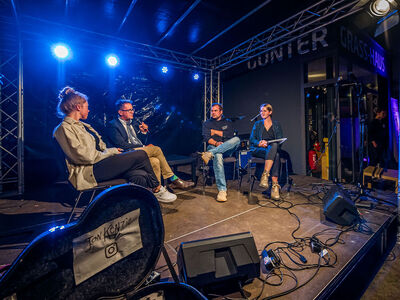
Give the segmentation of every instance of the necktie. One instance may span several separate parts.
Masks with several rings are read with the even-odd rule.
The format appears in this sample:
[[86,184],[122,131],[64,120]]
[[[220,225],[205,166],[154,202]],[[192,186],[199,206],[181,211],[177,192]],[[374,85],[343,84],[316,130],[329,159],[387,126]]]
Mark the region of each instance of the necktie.
[[132,127],[131,123],[127,123],[128,135],[129,138],[131,143],[134,144],[136,144],[143,145],[139,139],[138,139],[136,134]]

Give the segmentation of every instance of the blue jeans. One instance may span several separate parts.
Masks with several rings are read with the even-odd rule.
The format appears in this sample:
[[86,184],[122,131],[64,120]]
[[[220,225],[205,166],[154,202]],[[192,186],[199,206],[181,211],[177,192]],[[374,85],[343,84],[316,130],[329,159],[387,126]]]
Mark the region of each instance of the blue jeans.
[[213,154],[214,158],[213,159],[213,165],[216,182],[217,187],[218,191],[227,191],[226,184],[225,175],[224,171],[223,158],[231,156],[238,147],[240,143],[240,139],[237,137],[233,137],[217,147],[208,144],[207,151]]

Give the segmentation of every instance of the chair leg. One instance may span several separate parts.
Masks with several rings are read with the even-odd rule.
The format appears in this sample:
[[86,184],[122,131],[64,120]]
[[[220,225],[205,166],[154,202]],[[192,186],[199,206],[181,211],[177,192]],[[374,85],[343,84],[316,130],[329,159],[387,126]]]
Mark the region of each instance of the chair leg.
[[69,224],[74,214],[74,212],[78,204],[83,193],[84,192],[79,192],[79,193],[75,201],[75,204],[72,210],[68,219],[67,224]]
[[206,172],[206,166],[204,162],[202,163],[202,167],[203,183],[203,196],[205,193],[205,189],[207,177]]
[[89,203],[91,203],[95,195],[96,191],[97,190],[93,190],[92,194],[91,195],[91,199],[90,197]]
[[251,176],[249,188],[248,200],[248,204],[251,205],[257,204],[258,203],[258,199],[257,197],[252,195],[252,191],[254,186],[255,180],[255,176]]
[[192,180],[194,182],[197,184],[196,168],[197,166],[196,162],[192,162],[191,166]]
[[286,185],[290,184],[289,183],[289,179],[288,168],[288,164],[286,160]]

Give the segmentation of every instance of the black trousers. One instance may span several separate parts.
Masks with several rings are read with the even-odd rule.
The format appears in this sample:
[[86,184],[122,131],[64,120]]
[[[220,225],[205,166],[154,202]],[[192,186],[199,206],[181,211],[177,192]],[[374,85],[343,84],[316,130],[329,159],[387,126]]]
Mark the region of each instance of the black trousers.
[[126,152],[112,156],[100,161],[93,165],[93,171],[96,181],[100,182],[118,178],[123,178],[130,182],[146,187],[151,188],[158,187],[159,183],[154,173],[147,155],[146,152],[140,150]]
[[280,166],[280,158],[278,150],[278,143],[272,143],[266,148],[258,147],[251,153],[253,157],[256,157],[261,158],[267,160],[272,160],[273,162],[272,168],[270,171],[270,175],[274,177],[278,177],[279,176]]

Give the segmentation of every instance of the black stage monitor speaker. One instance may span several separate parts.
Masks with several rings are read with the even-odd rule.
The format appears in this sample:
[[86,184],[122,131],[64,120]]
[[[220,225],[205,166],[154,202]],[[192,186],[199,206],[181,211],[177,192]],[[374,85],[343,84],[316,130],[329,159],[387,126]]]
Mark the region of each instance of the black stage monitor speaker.
[[323,210],[325,216],[329,220],[340,225],[347,226],[351,225],[356,222],[359,218],[359,214],[356,207],[354,203],[348,195],[341,188],[337,186],[333,186],[328,192],[325,196],[323,200],[324,205]]
[[181,243],[178,255],[178,266],[181,279],[185,282],[198,288],[202,288],[207,286],[217,286],[223,282],[232,281],[244,281],[258,277],[260,273],[259,257],[253,236],[250,232],[242,233],[188,242]]

